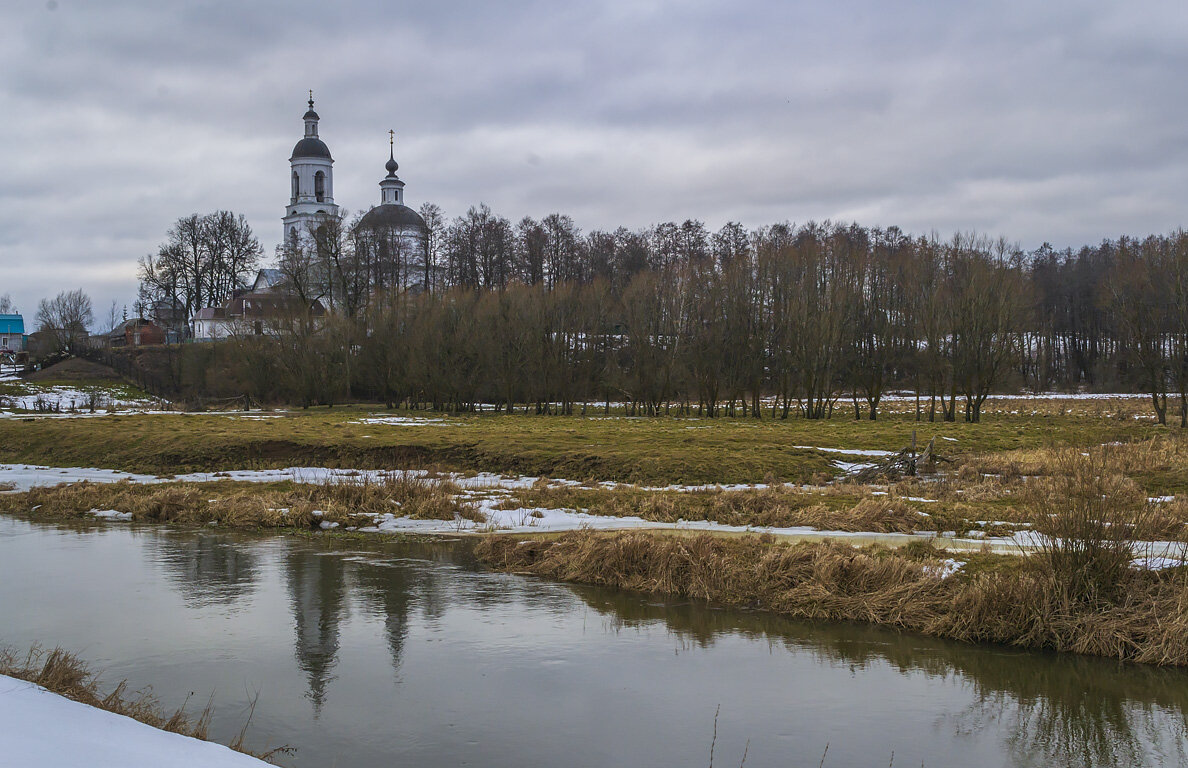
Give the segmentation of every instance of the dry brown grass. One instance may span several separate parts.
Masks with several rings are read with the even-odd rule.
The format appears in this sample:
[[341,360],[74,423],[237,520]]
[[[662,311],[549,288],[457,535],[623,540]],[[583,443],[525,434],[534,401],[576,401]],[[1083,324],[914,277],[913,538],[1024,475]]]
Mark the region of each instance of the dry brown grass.
[[[1107,444],[1093,449],[1103,451],[1115,470],[1125,475],[1144,475],[1181,471],[1188,463],[1188,436],[1172,433],[1138,441]],[[980,474],[995,474],[1009,479],[1024,476],[1041,476],[1057,474],[1067,470],[1064,454],[1069,450],[1068,446],[1053,444],[1047,446],[998,452],[971,457],[965,460],[962,469],[962,479],[975,479]]]
[[1054,475],[1036,479],[1027,485],[1022,497],[1033,516],[1033,528],[1043,536],[1037,557],[1062,588],[1067,599],[1097,604],[1114,600],[1128,580],[1135,541],[1150,541],[1170,525],[1166,514],[1151,503],[1134,481],[1123,475],[1128,463],[1109,449],[1100,448],[1085,452],[1069,449],[1057,453],[1053,461]]
[[778,527],[807,526],[826,530],[888,532],[909,532],[935,529],[935,523],[903,500],[870,494],[870,488],[849,485],[834,489],[803,489],[791,485],[751,490],[730,490],[712,489],[684,492],[635,489],[596,489],[540,486],[516,492],[504,504],[505,508],[527,507],[572,508],[588,510],[592,514],[615,517],[639,517],[646,520],[671,523],[683,520],[707,520],[733,526]]
[[482,522],[482,516],[473,505],[457,496],[459,489],[452,483],[394,474],[380,482],[367,481],[315,484],[259,484],[238,482],[143,484],[123,482],[109,484],[81,483],[36,489],[0,497],[0,506],[13,512],[53,518],[88,517],[93,510],[111,510],[131,514],[134,521],[174,523],[188,525],[214,524],[236,528],[318,528],[323,522],[349,526],[370,525],[374,516],[389,513],[421,519],[455,520],[456,516]]
[[1061,584],[1040,562],[1007,556],[961,555],[986,562],[943,580],[929,566],[936,554],[877,548],[857,549],[834,542],[781,544],[768,537],[723,538],[710,536],[679,537],[640,532],[612,534],[577,531],[552,540],[520,540],[507,536],[492,536],[479,543],[477,556],[499,569],[631,590],[705,599],[721,604],[762,609],[804,619],[870,622],[968,642],[995,642],[1030,648],[1046,648],[1163,665],[1188,665],[1188,587],[1179,573],[1130,572],[1126,588],[1112,602],[1093,606],[1070,600]]

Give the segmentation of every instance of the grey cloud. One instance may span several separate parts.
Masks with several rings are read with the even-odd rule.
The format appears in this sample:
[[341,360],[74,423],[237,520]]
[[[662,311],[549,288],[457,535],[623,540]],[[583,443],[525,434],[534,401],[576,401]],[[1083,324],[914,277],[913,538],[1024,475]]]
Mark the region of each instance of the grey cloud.
[[732,218],[754,226],[777,220],[840,218],[925,232],[976,228],[1036,246],[1047,239],[1060,247],[1179,226],[1188,194],[1188,108],[1178,96],[1187,62],[1188,7],[1155,2],[837,2],[833,3],[612,1],[574,4],[539,0],[410,4],[371,0],[330,5],[304,0],[244,3],[122,2],[96,4],[59,0],[57,11],[37,2],[0,10],[0,99],[6,105],[6,183],[0,186],[0,257],[21,306],[30,312],[39,297],[81,284],[103,305],[134,300],[136,259],[155,248],[177,216],[220,208],[242,211],[271,250],[288,188],[287,156],[299,133],[306,88],[313,88],[335,162],[335,199],[352,210],[364,209],[377,200],[388,127],[398,130],[397,152],[411,203],[432,199],[454,215],[483,200],[511,219],[563,210],[588,229],[697,217],[713,228]]

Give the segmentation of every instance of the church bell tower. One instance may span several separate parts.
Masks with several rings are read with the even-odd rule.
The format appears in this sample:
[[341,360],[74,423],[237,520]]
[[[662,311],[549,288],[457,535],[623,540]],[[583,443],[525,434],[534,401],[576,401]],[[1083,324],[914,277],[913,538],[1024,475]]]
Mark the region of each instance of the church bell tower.
[[337,214],[338,208],[333,199],[333,160],[327,146],[319,137],[319,116],[314,110],[314,103],[311,90],[307,110],[303,117],[305,127],[303,138],[296,143],[290,157],[291,175],[291,195],[283,220],[285,244],[299,242],[308,237],[321,223]]

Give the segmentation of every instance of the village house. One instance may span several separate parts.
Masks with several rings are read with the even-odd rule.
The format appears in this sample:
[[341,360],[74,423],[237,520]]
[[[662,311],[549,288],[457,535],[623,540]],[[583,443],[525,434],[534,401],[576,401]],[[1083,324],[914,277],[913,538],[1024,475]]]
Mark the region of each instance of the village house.
[[[282,274],[277,270],[268,269],[259,271],[250,289],[236,292],[223,306],[203,308],[196,312],[190,324],[193,341],[217,341],[239,336],[257,336],[278,331],[288,321],[305,311],[301,301],[283,288]],[[314,300],[308,309],[310,317],[319,324],[327,312],[320,301]]]
[[167,344],[167,334],[166,330],[152,321],[144,318],[132,318],[122,322],[105,336],[105,345],[109,347],[137,347],[149,345]]
[[10,356],[27,351],[28,339],[25,333],[23,317],[21,314],[0,314],[0,355]]

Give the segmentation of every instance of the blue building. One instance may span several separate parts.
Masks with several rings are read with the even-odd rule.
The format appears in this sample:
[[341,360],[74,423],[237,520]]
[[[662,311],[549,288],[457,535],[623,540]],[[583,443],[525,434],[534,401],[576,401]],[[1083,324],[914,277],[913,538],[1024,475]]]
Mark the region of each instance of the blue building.
[[25,332],[22,314],[0,314],[0,354],[23,352],[27,351],[27,342],[28,338]]

